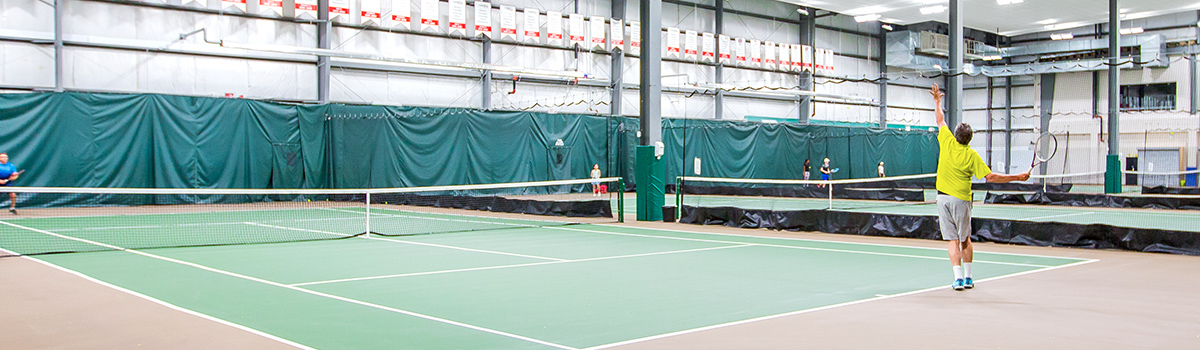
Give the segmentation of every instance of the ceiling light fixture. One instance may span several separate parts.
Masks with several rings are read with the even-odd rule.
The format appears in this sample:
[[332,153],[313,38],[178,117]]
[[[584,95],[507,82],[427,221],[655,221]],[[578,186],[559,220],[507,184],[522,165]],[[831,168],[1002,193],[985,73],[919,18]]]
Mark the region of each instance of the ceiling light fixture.
[[933,6],[920,8],[921,14],[926,15],[941,13],[947,11],[947,6],[942,5],[938,6]]
[[1051,39],[1056,41],[1061,40],[1069,40],[1074,38],[1073,34],[1071,33],[1063,33],[1059,34],[1052,34],[1050,37]]
[[1023,3],[1025,1],[1023,0],[997,0],[998,5],[1006,5]]
[[1134,27],[1130,28],[1126,28],[1120,29],[1119,33],[1122,35],[1126,35],[1139,34],[1144,33],[1144,29],[1141,27]]
[[807,16],[809,15],[809,11],[807,9],[803,8],[799,8],[795,11],[798,13],[803,16]]
[[878,14],[870,14],[866,15],[854,16],[854,20],[858,23],[870,22],[879,20],[882,16]]
[[894,30],[893,26],[889,24],[885,23],[880,26],[885,30],[891,31]]

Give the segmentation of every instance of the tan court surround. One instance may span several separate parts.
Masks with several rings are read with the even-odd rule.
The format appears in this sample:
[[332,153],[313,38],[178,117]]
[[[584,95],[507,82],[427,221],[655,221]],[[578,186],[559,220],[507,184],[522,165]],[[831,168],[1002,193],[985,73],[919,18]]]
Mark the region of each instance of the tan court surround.
[[[958,293],[949,288],[640,342],[613,349],[1007,349],[1200,349],[1200,257],[1117,251],[979,244],[979,251],[1036,254],[1101,260],[1093,263],[979,283],[977,289]],[[160,305],[24,258],[0,258],[0,349],[80,348],[215,349],[283,349],[289,346],[252,333]],[[911,239],[740,229],[723,227],[635,222],[628,225],[652,228],[941,248],[943,242]]]

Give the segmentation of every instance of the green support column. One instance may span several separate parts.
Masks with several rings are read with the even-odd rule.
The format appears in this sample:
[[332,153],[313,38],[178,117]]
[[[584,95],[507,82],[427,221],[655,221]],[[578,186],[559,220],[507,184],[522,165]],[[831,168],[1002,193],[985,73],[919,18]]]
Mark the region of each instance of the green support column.
[[637,217],[637,221],[662,221],[662,209],[665,204],[665,161],[655,156],[654,146],[638,146],[636,152]]
[[1105,193],[1112,194],[1122,193],[1122,171],[1120,154],[1108,154],[1107,157],[1105,179]]

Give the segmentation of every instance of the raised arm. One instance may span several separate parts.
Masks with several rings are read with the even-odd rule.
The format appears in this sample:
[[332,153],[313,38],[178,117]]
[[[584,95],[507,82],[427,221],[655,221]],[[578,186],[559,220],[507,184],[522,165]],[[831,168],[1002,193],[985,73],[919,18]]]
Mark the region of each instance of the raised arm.
[[944,93],[940,91],[939,85],[935,83],[931,88],[930,92],[934,99],[935,105],[935,110],[937,125],[940,127],[944,127],[948,125],[945,122],[945,115],[943,107],[943,99],[945,95]]

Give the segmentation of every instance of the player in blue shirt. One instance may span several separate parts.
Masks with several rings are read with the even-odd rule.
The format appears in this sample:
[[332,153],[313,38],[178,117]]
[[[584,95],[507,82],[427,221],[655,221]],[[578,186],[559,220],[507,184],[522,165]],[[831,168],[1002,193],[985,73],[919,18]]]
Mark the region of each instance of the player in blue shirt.
[[[21,172],[17,170],[17,167],[13,164],[9,162],[9,156],[5,153],[0,153],[0,186],[9,186],[13,181],[17,180]],[[9,193],[10,201],[10,211],[13,215],[17,214],[15,209],[16,197],[16,193]]]

